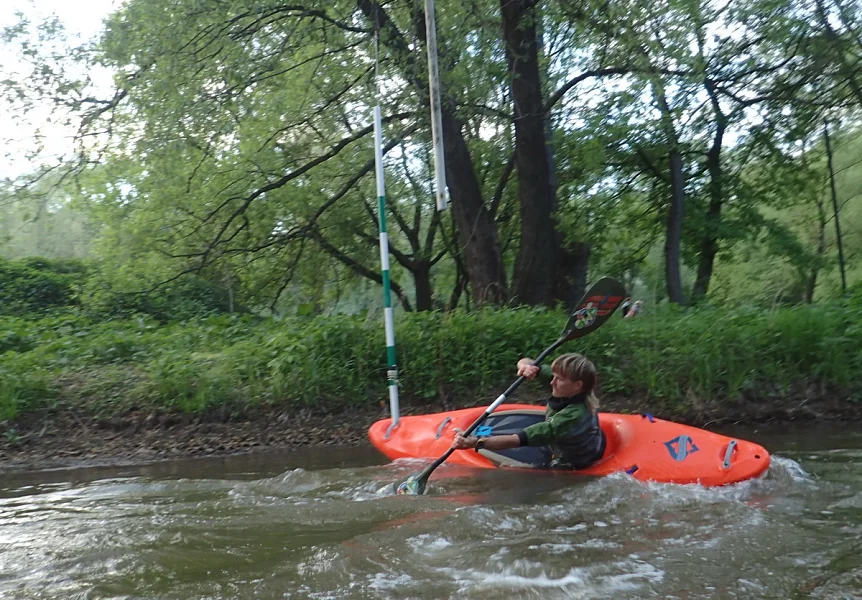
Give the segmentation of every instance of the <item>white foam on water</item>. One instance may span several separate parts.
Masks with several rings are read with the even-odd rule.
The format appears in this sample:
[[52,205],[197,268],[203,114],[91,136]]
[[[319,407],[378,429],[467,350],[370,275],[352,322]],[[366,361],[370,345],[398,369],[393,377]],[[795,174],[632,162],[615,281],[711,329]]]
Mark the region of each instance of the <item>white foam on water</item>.
[[798,462],[773,455],[770,467],[762,477],[720,487],[706,487],[699,484],[676,484],[640,481],[625,473],[615,473],[595,480],[584,486],[565,488],[558,491],[560,503],[551,508],[544,509],[550,514],[552,510],[560,518],[583,510],[583,500],[589,497],[591,505],[603,514],[615,514],[622,505],[634,502],[642,503],[644,494],[648,495],[651,502],[666,506],[672,506],[733,503],[746,504],[752,499],[782,491],[787,488],[797,488],[802,485],[805,490],[817,484],[814,478],[804,470]]
[[500,588],[510,591],[512,588],[519,589],[548,588],[567,588],[573,586],[581,587],[586,583],[582,569],[573,569],[561,577],[551,577],[544,573],[534,576],[525,576],[510,572],[497,573],[474,570],[457,574],[456,581],[460,587],[459,591],[464,592],[472,590],[476,587],[493,589]]
[[[639,591],[644,585],[657,583],[663,580],[665,572],[648,563],[637,560],[619,561],[608,564],[585,567],[574,567],[561,576],[550,575],[543,569],[541,564],[520,560],[496,572],[477,569],[459,570],[443,569],[459,587],[459,593],[499,590],[506,593],[545,590],[559,590],[565,592],[567,598],[610,597],[615,593]],[[609,570],[619,571],[615,573],[608,573]]]
[[529,528],[524,519],[510,514],[502,514],[498,511],[490,507],[480,506],[465,507],[459,513],[465,511],[472,525],[486,530],[497,531],[504,531],[508,532],[523,531]]
[[246,482],[237,482],[234,489],[240,493],[251,491],[252,492],[266,495],[289,496],[297,494],[305,494],[317,490],[325,485],[324,479],[319,472],[311,472],[301,468],[297,468],[276,476],[269,478]]
[[439,535],[428,533],[424,533],[407,539],[407,545],[413,553],[418,555],[425,560],[430,560],[436,558],[447,558],[447,550],[453,546],[452,542],[448,539]]
[[763,591],[767,590],[765,586],[757,582],[746,579],[741,578],[737,580],[741,585],[750,590]]
[[791,459],[773,455],[769,469],[767,471],[765,479],[772,479],[780,481],[788,481],[799,483],[814,483],[813,477],[805,471],[803,467],[797,462]]
[[589,526],[585,523],[579,523],[572,526],[560,526],[552,530],[556,533],[567,533],[586,530]]
[[[377,489],[379,483],[373,482],[363,481],[355,484],[348,485],[342,489],[336,489],[328,491],[323,495],[327,498],[334,499],[343,499],[355,502],[364,502],[380,500],[381,496],[391,496],[391,484],[388,488],[390,493],[384,494],[380,493],[384,490]],[[345,482],[336,482],[329,485],[343,485]]]
[[576,551],[576,547],[572,544],[568,543],[546,543],[538,545],[532,545],[528,546],[528,549],[533,550],[539,550],[551,554],[563,554]]
[[510,548],[503,546],[498,551],[491,555],[488,560],[490,564],[491,561],[498,563],[502,562],[505,558],[511,554]]
[[579,549],[598,549],[605,550],[618,549],[622,547],[619,543],[604,539],[595,538],[591,538],[579,544]]
[[657,584],[664,580],[664,571],[649,563],[638,561],[633,563],[635,568],[629,573],[601,577],[597,578],[604,583],[602,592],[608,591],[612,592],[633,591],[642,588],[644,584]]
[[[697,484],[671,484],[650,482],[645,485],[650,494],[652,502],[662,508],[681,508],[702,506],[725,507],[730,510],[741,508],[745,510],[759,511],[768,505],[768,499],[781,492],[782,488],[793,487],[794,484],[779,484],[775,481],[760,478],[720,487],[707,487]],[[800,482],[809,480],[797,480]]]
[[414,582],[413,578],[407,574],[403,573],[376,573],[367,575],[368,587],[374,590],[383,591],[394,590],[398,590]]
[[329,549],[317,549],[308,560],[302,561],[297,565],[296,569],[298,574],[303,577],[324,573],[332,570],[336,561],[340,558],[337,553]]
[[621,547],[620,543],[604,539],[592,538],[584,541],[580,541],[576,544],[570,543],[545,543],[537,545],[532,545],[527,548],[534,550],[539,550],[551,554],[562,554],[570,552],[577,552],[586,549],[595,549],[604,550],[617,549]]
[[432,551],[441,550],[452,545],[452,542],[443,537],[426,534],[427,535],[421,535],[417,538],[414,538],[427,549]]
[[251,481],[235,481],[228,495],[241,504],[263,505],[283,503],[286,499],[295,505],[324,503],[334,500],[347,500],[353,502],[366,502],[380,499],[382,490],[378,490],[379,481],[372,481],[355,469],[329,469],[317,471],[309,471],[302,468],[297,468],[270,478]]
[[[392,496],[394,492],[393,491],[393,483],[386,483],[383,487],[379,487],[374,493],[376,497],[385,497]],[[376,482],[375,487],[380,484]]]

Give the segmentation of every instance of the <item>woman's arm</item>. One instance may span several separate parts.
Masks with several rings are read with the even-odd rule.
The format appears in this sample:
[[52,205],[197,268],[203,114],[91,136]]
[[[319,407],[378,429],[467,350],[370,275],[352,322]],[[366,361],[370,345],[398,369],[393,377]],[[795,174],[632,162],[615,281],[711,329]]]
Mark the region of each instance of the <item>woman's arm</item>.
[[516,434],[509,434],[479,438],[475,436],[463,436],[462,432],[457,431],[452,446],[457,449],[467,449],[476,448],[476,445],[480,439],[484,441],[484,448],[491,450],[502,450],[520,447],[520,437]]

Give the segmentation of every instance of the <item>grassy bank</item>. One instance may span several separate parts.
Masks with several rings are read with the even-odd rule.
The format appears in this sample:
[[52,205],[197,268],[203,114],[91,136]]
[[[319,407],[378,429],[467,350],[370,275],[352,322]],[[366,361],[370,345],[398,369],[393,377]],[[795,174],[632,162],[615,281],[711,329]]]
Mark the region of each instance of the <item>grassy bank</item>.
[[[276,320],[225,316],[190,322],[164,324],[144,318],[98,322],[70,311],[40,318],[0,317],[0,422],[8,422],[46,408],[71,408],[108,418],[133,409],[157,409],[193,413],[225,407],[235,411],[261,405],[332,408],[376,406],[386,395],[383,327],[377,315]],[[640,396],[667,411],[683,412],[702,402],[749,402],[778,397],[801,385],[815,385],[853,403],[862,399],[862,321],[856,301],[777,309],[703,309],[683,311],[668,308],[633,319],[615,318],[597,332],[564,348],[585,352],[599,365],[603,394]],[[567,315],[552,311],[522,309],[404,315],[397,321],[396,336],[403,400],[417,407],[442,395],[487,400],[512,379],[514,363],[522,354],[536,354],[557,337]]]

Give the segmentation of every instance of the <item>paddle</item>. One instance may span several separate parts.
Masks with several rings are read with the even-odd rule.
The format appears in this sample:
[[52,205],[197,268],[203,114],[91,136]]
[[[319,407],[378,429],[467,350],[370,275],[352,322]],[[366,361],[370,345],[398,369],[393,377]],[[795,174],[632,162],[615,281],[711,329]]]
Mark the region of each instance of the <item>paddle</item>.
[[[625,288],[618,282],[610,278],[602,278],[587,291],[570,317],[559,338],[539,355],[532,364],[537,366],[551,353],[567,341],[585,336],[598,328],[607,321],[626,296]],[[424,493],[427,482],[432,472],[448,458],[456,449],[451,448],[419,474],[412,474],[405,479],[393,484],[391,489],[397,494],[420,495]],[[463,434],[467,436],[486,420],[488,416],[514,392],[526,378],[520,376],[478,417]]]

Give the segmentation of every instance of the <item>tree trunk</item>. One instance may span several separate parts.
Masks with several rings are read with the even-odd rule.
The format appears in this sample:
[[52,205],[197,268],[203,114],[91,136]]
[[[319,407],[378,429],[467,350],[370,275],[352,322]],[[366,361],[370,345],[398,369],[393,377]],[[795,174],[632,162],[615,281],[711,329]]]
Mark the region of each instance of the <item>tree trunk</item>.
[[668,210],[666,229],[665,254],[665,272],[668,297],[670,301],[680,305],[685,303],[681,274],[681,260],[680,255],[685,202],[685,184],[682,155],[678,149],[674,148],[670,153],[671,185],[671,200]]
[[454,220],[458,230],[459,244],[470,284],[472,298],[478,306],[487,303],[500,304],[506,300],[506,278],[496,224],[483,203],[480,187],[460,124],[448,107],[444,106],[442,113],[446,174]]
[[[815,199],[818,215],[817,255],[818,259],[825,253],[825,241],[826,219],[825,210],[822,202],[817,197]],[[811,304],[813,300],[820,266],[816,264],[812,268],[807,281],[806,290],[806,303]]]
[[431,281],[431,263],[423,263],[416,266],[416,269],[412,271],[415,287],[415,308],[417,312],[433,310],[433,289]]
[[694,302],[706,297],[713,271],[714,263],[719,246],[718,242],[721,231],[721,213],[724,199],[723,172],[720,160],[724,134],[727,126],[727,120],[720,108],[712,81],[706,81],[706,88],[712,102],[716,121],[716,129],[712,145],[707,154],[706,165],[710,177],[709,186],[709,194],[710,200],[705,219],[706,228],[700,244],[698,269],[692,295]]
[[[506,279],[496,224],[484,204],[480,187],[466,141],[463,136],[462,125],[455,115],[455,101],[441,85],[441,112],[447,184],[451,201],[450,205],[458,232],[459,242],[473,298],[477,304],[504,302],[506,297]],[[403,35],[376,0],[356,0],[358,8],[373,25],[379,28],[381,42],[401,59],[404,77],[411,83],[424,106],[430,111],[427,80],[425,72]],[[415,26],[420,39],[425,40],[424,13],[418,12]]]
[[555,221],[556,201],[548,143],[546,135],[546,120],[539,64],[539,46],[536,25],[535,1],[530,0],[501,0],[504,39],[508,60],[515,121],[515,160],[517,168],[521,223],[521,240],[514,271],[511,296],[516,303],[552,305],[556,298],[560,253],[560,243]]
[[559,265],[560,269],[555,278],[556,287],[555,297],[564,302],[568,310],[573,310],[585,292],[587,286],[589,261],[591,249],[590,244],[583,242],[574,242],[561,249]]
[[842,286],[842,293],[846,294],[847,290],[846,270],[844,256],[842,235],[840,227],[839,214],[839,209],[834,174],[833,159],[828,124],[828,120],[824,124],[824,135],[827,154],[827,162],[829,173],[829,177],[834,219],[836,231],[836,237],[838,252],[839,267]]
[[671,110],[668,103],[663,83],[657,73],[653,73],[651,83],[654,96],[661,115],[661,126],[668,144],[671,187],[671,200],[669,204],[666,224],[665,255],[665,273],[668,298],[671,302],[681,305],[685,303],[681,277],[681,243],[685,204],[685,181],[682,156]]

